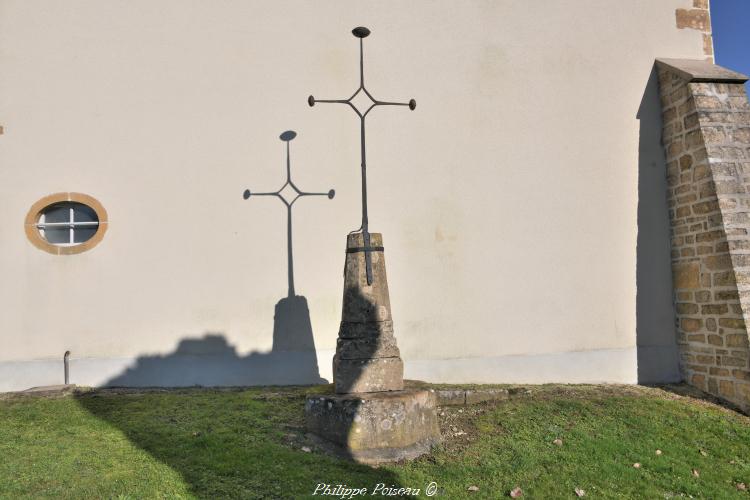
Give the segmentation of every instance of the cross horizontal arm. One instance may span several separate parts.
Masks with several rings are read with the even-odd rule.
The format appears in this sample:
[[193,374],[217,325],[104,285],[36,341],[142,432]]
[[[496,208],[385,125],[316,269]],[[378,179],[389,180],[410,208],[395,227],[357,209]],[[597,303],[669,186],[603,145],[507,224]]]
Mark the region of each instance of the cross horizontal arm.
[[314,98],[311,94],[308,98],[308,105],[311,107],[318,103],[330,103],[349,104],[351,99],[318,99]]
[[309,196],[326,195],[327,197],[328,193],[326,192],[300,192],[299,195],[302,196]]
[[407,106],[410,104],[406,103],[392,102],[381,101],[377,101],[376,104],[377,105],[388,105],[403,106]]
[[408,106],[413,111],[416,107],[416,101],[412,98],[408,103],[397,102],[379,101],[375,100],[375,106],[381,105],[402,106]]
[[278,192],[261,192],[263,193],[252,192],[252,196],[280,196],[280,191]]
[[[264,192],[258,193],[252,192],[248,189],[245,190],[243,197],[246,200],[253,196],[274,196],[280,199],[287,207],[291,207],[291,203],[288,203],[286,199],[279,193],[283,190],[283,186],[282,189],[276,192]],[[295,198],[299,197],[299,193]]]
[[376,104],[372,104],[363,114],[357,108],[350,100],[355,96],[349,97],[351,98],[345,100],[341,99],[337,100],[330,100],[316,99],[312,96],[309,96],[308,101],[309,106],[313,106],[317,103],[327,103],[346,104],[350,106],[360,118],[364,118],[371,109],[375,107]]

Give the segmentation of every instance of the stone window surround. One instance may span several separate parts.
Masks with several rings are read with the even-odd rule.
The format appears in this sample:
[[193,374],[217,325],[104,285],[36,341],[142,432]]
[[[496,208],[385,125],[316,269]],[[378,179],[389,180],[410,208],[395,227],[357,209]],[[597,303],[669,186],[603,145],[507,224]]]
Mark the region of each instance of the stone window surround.
[[[61,192],[46,196],[34,203],[25,218],[24,227],[27,238],[35,247],[48,253],[56,255],[69,255],[81,253],[89,250],[99,244],[108,228],[108,215],[102,204],[94,198],[86,194],[73,192]],[[37,224],[44,209],[55,203],[71,202],[80,203],[89,207],[95,212],[99,220],[98,229],[92,238],[80,244],[71,246],[60,246],[49,243],[40,233]]]

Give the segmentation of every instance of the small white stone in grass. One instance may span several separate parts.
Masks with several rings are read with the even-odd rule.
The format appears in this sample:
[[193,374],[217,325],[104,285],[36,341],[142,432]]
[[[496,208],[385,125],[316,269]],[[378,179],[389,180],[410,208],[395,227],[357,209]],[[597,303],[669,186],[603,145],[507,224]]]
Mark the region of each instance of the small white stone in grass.
[[512,498],[521,498],[523,495],[522,489],[519,487],[517,487],[510,491],[509,496]]
[[692,475],[695,477],[699,477],[700,475],[699,471],[696,469],[692,469]]
[[558,439],[553,440],[553,444],[555,444],[557,446],[561,446],[563,445],[563,441],[561,439],[557,438]]
[[585,495],[585,490],[584,490],[580,488],[575,488],[574,490],[575,494],[579,497],[584,497]]
[[736,485],[736,489],[742,491],[746,491],[747,488],[746,487],[745,483],[737,483]]
[[467,488],[468,491],[474,492],[479,491],[479,487],[475,485],[472,485]]
[[637,469],[641,468],[641,464],[639,463],[635,463],[634,462],[633,467]]
[[662,454],[662,451],[658,449],[655,452],[656,455],[658,456]]
[[300,449],[304,452],[309,453],[312,451],[310,447],[304,446]]

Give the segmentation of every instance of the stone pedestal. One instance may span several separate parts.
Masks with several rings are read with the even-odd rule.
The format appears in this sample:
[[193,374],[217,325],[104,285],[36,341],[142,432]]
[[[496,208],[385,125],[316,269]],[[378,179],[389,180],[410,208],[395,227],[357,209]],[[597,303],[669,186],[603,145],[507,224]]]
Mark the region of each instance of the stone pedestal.
[[412,459],[429,452],[432,446],[439,442],[439,431],[436,413],[437,397],[431,390],[407,389],[397,391],[340,395],[336,394],[308,396],[305,408],[307,430],[333,444],[331,448],[339,454],[361,463],[371,464]]
[[361,233],[349,235],[347,239],[342,316],[336,353],[333,363],[334,380],[336,393],[373,392],[399,390],[403,389],[403,365],[394,335],[381,234],[370,234],[370,246],[376,250],[370,252],[372,263],[372,283],[367,285],[364,239]]
[[403,376],[403,364],[393,331],[390,303],[381,234],[370,233],[370,241],[373,281],[368,285],[367,281],[363,234],[348,235],[344,277],[342,319],[333,366],[335,394],[308,396],[305,409],[307,427],[309,431],[333,444],[341,454],[363,463],[375,463],[414,458],[428,451],[440,438],[435,411],[437,401],[433,392],[417,389],[404,389]]

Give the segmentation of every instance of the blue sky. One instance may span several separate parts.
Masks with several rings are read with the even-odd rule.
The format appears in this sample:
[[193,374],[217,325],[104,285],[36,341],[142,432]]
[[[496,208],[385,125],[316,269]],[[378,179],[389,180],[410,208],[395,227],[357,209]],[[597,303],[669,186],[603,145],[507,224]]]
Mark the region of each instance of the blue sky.
[[[716,63],[720,65],[750,76],[750,0],[710,0],[710,7],[715,57]],[[750,86],[746,86],[750,92]]]

